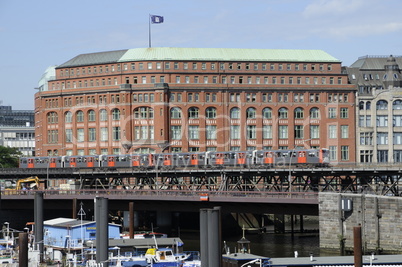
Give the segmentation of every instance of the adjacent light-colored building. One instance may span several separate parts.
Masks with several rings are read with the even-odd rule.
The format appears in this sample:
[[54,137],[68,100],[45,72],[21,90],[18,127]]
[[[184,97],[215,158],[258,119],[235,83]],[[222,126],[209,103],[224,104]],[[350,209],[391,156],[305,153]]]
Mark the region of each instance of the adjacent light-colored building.
[[349,77],[349,81],[357,87],[356,107],[357,131],[356,140],[357,162],[366,163],[402,163],[402,76],[400,66],[402,66],[402,57],[386,56],[363,56],[346,69]]
[[12,106],[4,106],[0,105],[0,145],[2,146],[16,148],[21,151],[23,155],[28,156],[35,156],[35,138],[34,115],[34,110],[12,110]]
[[35,96],[37,156],[56,155],[112,154],[139,152],[145,153],[167,151],[173,152],[246,150],[263,149],[292,149],[296,147],[330,148],[332,162],[355,162],[355,85],[348,84],[347,75],[343,73],[339,60],[321,50],[232,49],[194,48],[138,48],[132,49],[79,55],[55,68],[55,76]]

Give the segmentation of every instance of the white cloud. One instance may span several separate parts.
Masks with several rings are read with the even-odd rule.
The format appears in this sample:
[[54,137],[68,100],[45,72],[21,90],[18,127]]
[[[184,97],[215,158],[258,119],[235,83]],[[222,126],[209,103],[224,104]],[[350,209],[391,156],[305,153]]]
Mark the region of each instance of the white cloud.
[[328,14],[333,15],[349,15],[354,12],[358,10],[365,5],[369,4],[369,1],[357,0],[315,0],[304,9],[303,14],[304,17],[307,18],[319,16],[327,16]]

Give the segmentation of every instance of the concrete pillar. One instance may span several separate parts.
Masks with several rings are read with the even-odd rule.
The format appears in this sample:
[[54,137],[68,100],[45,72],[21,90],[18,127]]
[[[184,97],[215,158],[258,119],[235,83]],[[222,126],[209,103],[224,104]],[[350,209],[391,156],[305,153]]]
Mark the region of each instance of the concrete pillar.
[[201,262],[201,266],[204,267],[208,267],[208,209],[201,209],[200,212],[200,246]]
[[19,233],[19,267],[28,267],[28,233]]
[[103,263],[103,266],[106,267],[108,266],[108,235],[109,237],[108,228],[108,198],[97,197],[96,200],[96,257],[96,263]]
[[43,209],[44,211],[43,204],[43,192],[37,192],[35,193],[34,204],[34,216],[35,228],[34,232],[35,238],[35,243],[39,245],[40,257],[39,262],[43,262],[44,241],[43,226]]
[[77,207],[77,198],[73,198],[72,203],[72,217],[73,219],[77,219],[77,212],[78,214]]
[[133,239],[134,237],[134,204],[133,202],[129,202],[129,235],[130,239]]
[[274,232],[277,233],[284,233],[285,231],[285,225],[284,214],[274,214]]

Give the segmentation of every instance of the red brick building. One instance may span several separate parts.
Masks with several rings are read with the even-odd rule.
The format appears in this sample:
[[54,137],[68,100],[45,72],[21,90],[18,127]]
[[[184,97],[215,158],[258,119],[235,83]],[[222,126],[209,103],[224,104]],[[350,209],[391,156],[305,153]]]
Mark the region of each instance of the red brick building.
[[35,96],[36,128],[36,152],[38,156],[54,155],[121,154],[134,152],[187,151],[214,151],[269,149],[292,149],[297,146],[330,148],[333,161],[346,162],[355,162],[355,86],[348,84],[347,75],[342,73],[340,61],[320,50],[223,49],[197,48],[140,48],[80,55],[56,67],[55,75]]

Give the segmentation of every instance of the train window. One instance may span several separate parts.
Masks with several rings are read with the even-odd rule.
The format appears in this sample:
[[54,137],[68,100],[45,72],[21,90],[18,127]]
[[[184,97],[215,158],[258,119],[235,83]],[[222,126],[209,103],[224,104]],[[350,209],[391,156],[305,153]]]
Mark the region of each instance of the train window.
[[307,155],[309,155],[309,157],[316,157],[316,154],[313,152],[311,152]]

